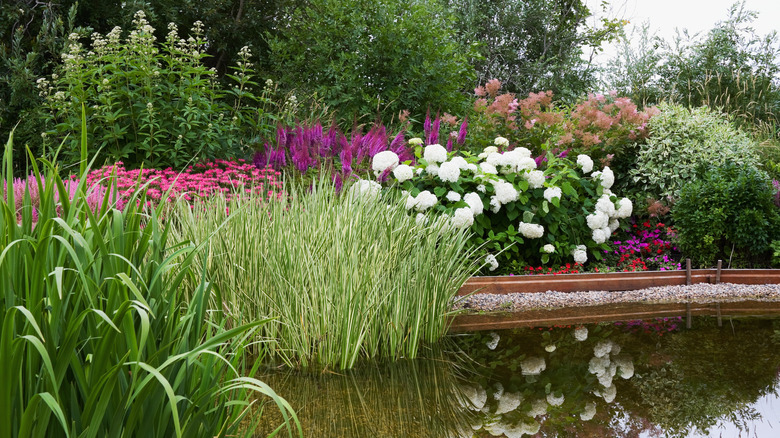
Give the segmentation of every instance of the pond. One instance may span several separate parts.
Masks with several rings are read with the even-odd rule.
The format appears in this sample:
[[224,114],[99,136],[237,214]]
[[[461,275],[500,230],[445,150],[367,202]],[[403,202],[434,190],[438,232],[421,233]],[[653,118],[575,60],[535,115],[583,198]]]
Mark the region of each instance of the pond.
[[[452,335],[439,347],[427,350],[421,359],[382,364],[368,363],[346,372],[272,372],[259,376],[288,400],[301,419],[305,435],[309,437],[512,437],[530,436],[551,437],[765,437],[780,434],[780,319],[760,318],[725,319],[721,328],[712,317],[695,317],[689,330],[681,318],[667,318],[574,326],[541,327]],[[279,421],[271,410],[264,411],[259,436],[266,436]]]

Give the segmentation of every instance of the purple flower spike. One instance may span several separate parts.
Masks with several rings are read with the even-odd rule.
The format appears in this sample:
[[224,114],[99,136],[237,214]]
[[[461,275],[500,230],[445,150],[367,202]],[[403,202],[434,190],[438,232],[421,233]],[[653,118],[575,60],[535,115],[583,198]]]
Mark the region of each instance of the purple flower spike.
[[451,152],[453,147],[453,140],[451,136],[450,136],[447,143],[446,148],[448,152]]
[[431,133],[431,127],[430,110],[427,111],[424,123],[424,130],[425,138],[429,140]]
[[437,114],[437,116],[431,128],[431,130],[428,136],[427,143],[428,144],[434,144],[438,143],[439,133],[440,122],[440,118]]
[[462,146],[465,142],[466,137],[467,133],[468,125],[467,116],[463,121],[459,130],[458,136],[457,139],[457,143]]

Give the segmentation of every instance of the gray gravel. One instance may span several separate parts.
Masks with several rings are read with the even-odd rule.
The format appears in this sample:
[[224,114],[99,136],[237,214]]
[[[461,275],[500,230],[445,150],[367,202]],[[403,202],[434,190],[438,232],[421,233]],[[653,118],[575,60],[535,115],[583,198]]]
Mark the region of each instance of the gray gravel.
[[478,293],[464,299],[454,299],[453,309],[466,309],[474,311],[521,311],[535,309],[590,306],[617,303],[665,303],[686,302],[701,303],[751,301],[759,301],[776,302],[780,301],[780,284],[750,285],[726,283],[714,284],[701,283],[688,286],[665,286],[629,291],[604,291],[566,292],[550,291],[539,293],[483,294]]

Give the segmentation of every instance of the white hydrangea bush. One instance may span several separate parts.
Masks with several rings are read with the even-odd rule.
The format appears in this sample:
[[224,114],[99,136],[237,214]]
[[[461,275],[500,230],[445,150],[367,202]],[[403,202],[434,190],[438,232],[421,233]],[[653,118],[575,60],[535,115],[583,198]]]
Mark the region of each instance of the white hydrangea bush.
[[480,246],[491,256],[484,265],[483,272],[496,274],[497,265],[507,272],[518,272],[523,266],[545,264],[586,263],[589,259],[601,257],[611,236],[632,213],[633,206],[630,200],[611,192],[616,176],[609,167],[598,168],[587,154],[571,158],[549,154],[545,157],[533,157],[530,150],[520,147],[509,150],[508,140],[498,136],[494,146],[486,147],[482,153],[475,155],[464,152],[449,152],[440,144],[425,145],[417,138],[409,142],[416,149],[416,159],[401,163],[396,155],[387,150],[373,157],[372,168],[376,175],[387,175],[386,185],[403,191],[405,205],[411,214],[434,212],[449,215],[451,227],[471,229],[473,243]]

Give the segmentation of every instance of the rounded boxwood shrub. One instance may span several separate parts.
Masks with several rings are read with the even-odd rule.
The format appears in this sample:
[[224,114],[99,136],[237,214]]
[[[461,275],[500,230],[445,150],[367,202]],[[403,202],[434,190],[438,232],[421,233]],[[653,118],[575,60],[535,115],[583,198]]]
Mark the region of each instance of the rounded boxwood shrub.
[[659,108],[661,112],[649,120],[648,124],[650,135],[646,142],[639,146],[636,165],[629,173],[635,188],[657,198],[670,197],[677,198],[682,188],[695,179],[697,169],[703,165],[720,165],[727,162],[750,165],[757,165],[758,161],[754,142],[744,133],[722,116],[705,107],[689,109],[680,105],[660,104]]
[[702,177],[681,188],[679,200],[672,207],[672,215],[678,230],[679,246],[686,255],[700,265],[712,265],[717,258],[729,259],[732,253],[741,259],[758,256],[766,252],[773,240],[780,238],[780,215],[773,201],[774,191],[768,175],[752,166],[729,163],[708,169]]

